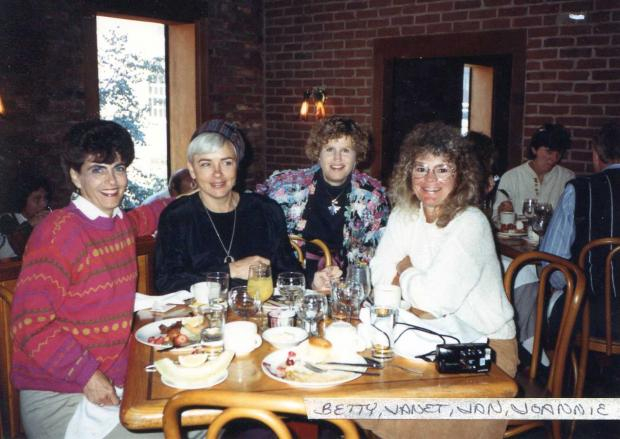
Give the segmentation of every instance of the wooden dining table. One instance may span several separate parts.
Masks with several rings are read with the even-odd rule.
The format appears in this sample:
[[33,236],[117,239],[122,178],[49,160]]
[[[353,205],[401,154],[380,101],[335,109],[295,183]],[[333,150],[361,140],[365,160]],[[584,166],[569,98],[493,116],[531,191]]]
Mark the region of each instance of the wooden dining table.
[[513,259],[523,253],[536,250],[538,246],[537,244],[534,244],[524,238],[520,237],[516,237],[506,238],[496,237],[496,241],[499,254],[506,256]]
[[[326,398],[350,397],[357,398],[445,398],[514,397],[518,391],[515,382],[497,367],[492,367],[489,373],[475,374],[441,374],[437,372],[433,363],[427,363],[420,360],[413,361],[397,356],[383,369],[378,370],[380,376],[362,376],[352,381],[329,388],[311,389],[295,387],[268,377],[261,369],[262,360],[276,349],[263,340],[262,345],[248,355],[234,358],[229,367],[227,379],[212,389],[235,391],[241,395],[250,392],[263,395],[267,398],[271,395],[284,395],[297,405],[307,397]],[[146,372],[144,368],[162,357],[175,357],[171,352],[159,352],[152,347],[141,343],[132,337],[130,344],[128,371],[120,412],[121,422],[128,428],[134,430],[161,429],[163,424],[163,410],[169,398],[182,390],[163,385],[158,372]],[[214,409],[195,409],[184,412],[182,418],[183,425],[208,425],[221,411]],[[156,315],[143,311],[136,314],[134,330],[157,319],[171,318],[170,314]],[[414,374],[389,365],[401,365],[415,370]]]

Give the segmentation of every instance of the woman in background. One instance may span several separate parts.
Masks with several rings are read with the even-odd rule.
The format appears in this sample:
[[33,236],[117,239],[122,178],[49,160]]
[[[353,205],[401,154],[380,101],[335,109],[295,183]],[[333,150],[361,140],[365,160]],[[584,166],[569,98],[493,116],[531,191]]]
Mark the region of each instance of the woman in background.
[[48,203],[52,193],[51,187],[48,181],[42,177],[32,176],[21,176],[14,187],[14,194],[16,213],[5,213],[0,216],[0,258],[22,257],[29,237],[33,230],[49,213]]
[[[308,240],[319,238],[329,247],[336,263],[344,270],[348,263],[369,262],[386,223],[389,212],[389,207],[384,188],[379,181],[355,169],[356,165],[366,159],[369,146],[368,134],[351,119],[341,116],[333,116],[318,122],[312,129],[306,144],[306,155],[317,164],[309,168],[274,172],[264,183],[257,186],[257,192],[268,196],[276,201],[284,211],[288,233],[299,235]],[[324,267],[324,259],[319,249],[308,243],[304,248],[306,259],[306,276],[311,279],[314,273]]]

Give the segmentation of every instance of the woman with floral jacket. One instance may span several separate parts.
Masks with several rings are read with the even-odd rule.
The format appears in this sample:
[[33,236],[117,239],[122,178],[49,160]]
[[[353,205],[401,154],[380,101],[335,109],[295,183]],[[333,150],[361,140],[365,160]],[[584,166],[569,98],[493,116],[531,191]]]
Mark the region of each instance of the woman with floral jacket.
[[[380,182],[372,177],[354,169],[357,163],[365,160],[369,145],[368,135],[351,119],[340,116],[333,116],[316,123],[306,144],[306,154],[311,159],[319,163],[307,169],[275,171],[264,183],[257,186],[257,192],[267,195],[280,204],[286,217],[288,233],[299,235],[308,240],[319,238],[326,243],[340,268],[345,269],[348,263],[368,262],[372,256],[386,224],[389,213],[389,206],[384,189]],[[314,272],[324,267],[324,261],[319,249],[308,243],[304,248],[306,259],[306,277],[311,280]]]

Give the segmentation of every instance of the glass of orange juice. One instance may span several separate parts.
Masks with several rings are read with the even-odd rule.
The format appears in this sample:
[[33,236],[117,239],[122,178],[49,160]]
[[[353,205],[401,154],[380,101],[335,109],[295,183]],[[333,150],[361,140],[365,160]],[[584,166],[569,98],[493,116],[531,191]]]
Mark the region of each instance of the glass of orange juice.
[[[261,304],[268,300],[273,295],[273,283],[271,273],[271,266],[264,264],[256,264],[249,267],[247,290],[251,296],[259,300]],[[262,322],[262,311],[259,311],[259,318]]]

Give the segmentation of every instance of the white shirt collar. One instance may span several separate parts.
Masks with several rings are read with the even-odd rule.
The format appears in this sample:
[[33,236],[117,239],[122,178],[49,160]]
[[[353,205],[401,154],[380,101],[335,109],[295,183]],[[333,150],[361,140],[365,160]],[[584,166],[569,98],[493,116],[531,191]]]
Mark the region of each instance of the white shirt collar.
[[[105,213],[91,202],[79,194],[75,199],[72,200],[73,204],[88,218],[91,220],[95,220],[99,217],[110,218]],[[113,211],[113,217],[117,217],[123,218],[123,213],[120,208],[116,207]]]

